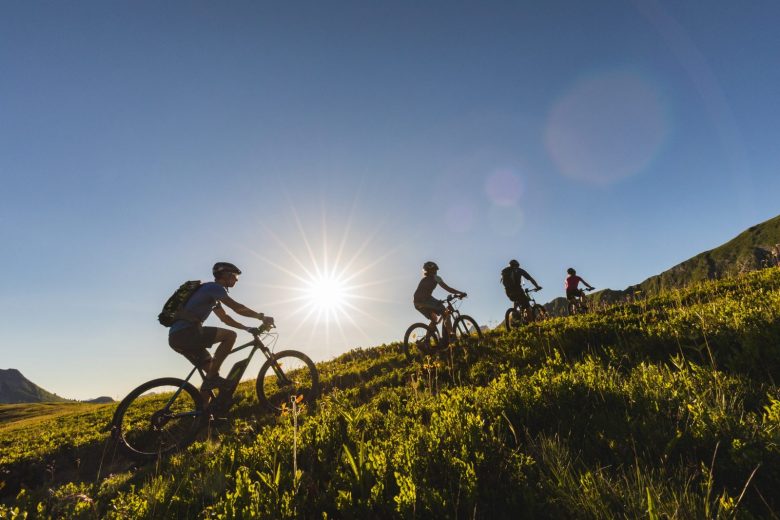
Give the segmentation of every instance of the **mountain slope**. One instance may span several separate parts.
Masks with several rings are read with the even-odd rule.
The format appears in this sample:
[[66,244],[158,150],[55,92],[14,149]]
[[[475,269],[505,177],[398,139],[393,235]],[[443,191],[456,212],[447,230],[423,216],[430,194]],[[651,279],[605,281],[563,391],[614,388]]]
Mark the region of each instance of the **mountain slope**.
[[[657,294],[664,290],[680,288],[696,282],[717,279],[774,265],[777,261],[777,257],[773,255],[773,248],[780,247],[780,215],[751,227],[731,240],[711,250],[703,252],[676,265],[660,274],[650,277],[638,284],[630,286],[624,290],[616,290],[606,289],[595,293],[589,298],[595,305],[612,303],[623,301],[636,294],[647,296]],[[567,310],[567,300],[561,296],[544,305],[552,315],[564,315]]]
[[627,288],[627,292],[640,291],[651,294],[656,294],[661,290],[681,287],[694,282],[720,278],[765,267],[772,263],[772,249],[776,244],[780,244],[780,215],[754,226],[719,247],[699,254],[658,275],[650,277],[637,285]]
[[0,404],[32,403],[49,402],[67,402],[68,400],[49,392],[33,383],[27,379],[16,369],[0,369]]

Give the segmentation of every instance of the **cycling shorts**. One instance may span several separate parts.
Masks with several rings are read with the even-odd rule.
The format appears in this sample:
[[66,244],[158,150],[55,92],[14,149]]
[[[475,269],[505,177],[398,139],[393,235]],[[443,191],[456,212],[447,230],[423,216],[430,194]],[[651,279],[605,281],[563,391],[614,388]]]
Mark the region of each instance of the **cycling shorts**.
[[572,300],[584,295],[584,291],[580,289],[570,289],[566,290],[566,295],[567,299]]
[[414,307],[428,319],[431,319],[431,312],[435,312],[436,314],[441,315],[445,312],[445,307],[442,301],[436,299],[431,297],[424,301],[414,303]]
[[530,300],[528,296],[523,289],[511,290],[507,289],[506,292],[507,296],[511,301],[520,306],[526,308],[530,306]]
[[169,346],[175,351],[183,355],[194,365],[204,370],[212,360],[212,356],[206,349],[211,347],[216,341],[216,336],[219,329],[215,327],[191,326],[171,333],[169,337]]

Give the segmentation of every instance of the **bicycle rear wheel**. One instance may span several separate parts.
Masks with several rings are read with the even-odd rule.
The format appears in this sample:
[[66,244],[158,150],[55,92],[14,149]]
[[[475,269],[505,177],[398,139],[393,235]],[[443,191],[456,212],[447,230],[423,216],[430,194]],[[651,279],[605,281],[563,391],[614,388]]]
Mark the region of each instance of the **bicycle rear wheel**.
[[285,407],[290,408],[292,399],[297,401],[299,406],[303,404],[312,405],[316,400],[320,393],[319,377],[316,367],[309,357],[299,351],[287,350],[275,354],[261,367],[256,383],[256,390],[260,404],[272,411],[280,411]]
[[193,441],[201,425],[204,405],[199,391],[192,384],[177,378],[160,378],[143,384],[132,391],[122,400],[115,412],[112,422],[113,434],[124,450],[133,458],[144,459],[151,459],[186,447]]
[[420,356],[430,355],[439,343],[438,333],[435,327],[431,327],[429,324],[419,323],[415,323],[408,328],[404,336],[402,349],[408,361],[412,361],[415,357]]
[[462,315],[456,319],[453,326],[455,335],[455,341],[458,347],[461,347],[465,345],[477,345],[481,342],[482,336],[482,332],[476,321],[471,317],[467,315]]
[[510,308],[506,310],[504,323],[506,328],[508,330],[516,329],[521,326],[524,322],[523,315],[522,311],[514,308]]

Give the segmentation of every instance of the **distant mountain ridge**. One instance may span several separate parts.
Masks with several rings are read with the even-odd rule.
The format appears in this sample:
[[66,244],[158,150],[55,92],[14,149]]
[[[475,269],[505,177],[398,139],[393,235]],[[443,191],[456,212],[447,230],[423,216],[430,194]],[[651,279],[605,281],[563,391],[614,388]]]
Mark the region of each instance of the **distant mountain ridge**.
[[0,404],[36,403],[45,402],[66,402],[70,401],[46,390],[33,383],[27,379],[16,369],[0,369]]
[[[664,290],[683,287],[692,283],[721,278],[765,267],[777,261],[778,247],[780,247],[780,215],[761,223],[753,226],[722,245],[694,256],[657,275],[650,277],[638,284],[630,286],[623,290],[606,289],[595,293],[589,297],[596,303],[612,303],[622,301],[635,294],[654,295]],[[562,315],[566,313],[567,301],[563,296],[546,303],[545,307],[552,315]]]

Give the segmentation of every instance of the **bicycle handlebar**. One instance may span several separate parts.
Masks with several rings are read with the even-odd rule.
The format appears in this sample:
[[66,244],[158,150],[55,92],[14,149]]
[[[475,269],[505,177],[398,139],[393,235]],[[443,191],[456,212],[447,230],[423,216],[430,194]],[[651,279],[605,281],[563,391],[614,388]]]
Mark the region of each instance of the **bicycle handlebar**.
[[450,302],[457,299],[463,299],[467,297],[466,293],[461,294],[451,294],[446,297],[446,302]]
[[277,327],[275,324],[263,324],[262,326],[249,328],[246,331],[256,337],[263,333],[267,332],[272,329]]

